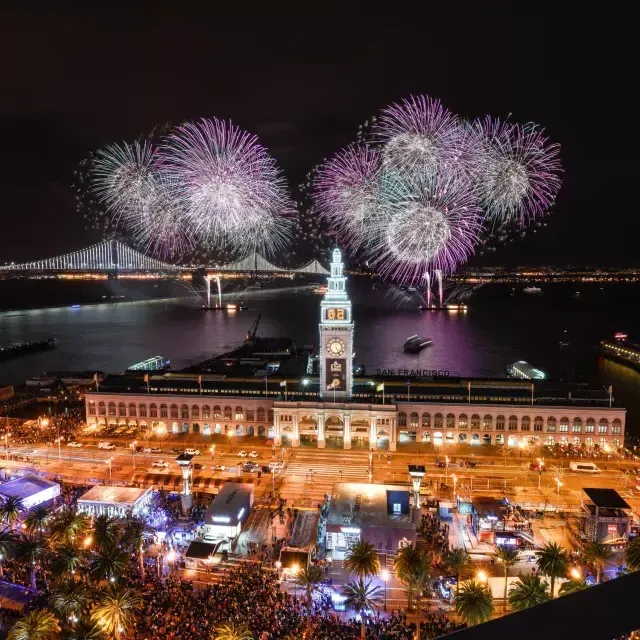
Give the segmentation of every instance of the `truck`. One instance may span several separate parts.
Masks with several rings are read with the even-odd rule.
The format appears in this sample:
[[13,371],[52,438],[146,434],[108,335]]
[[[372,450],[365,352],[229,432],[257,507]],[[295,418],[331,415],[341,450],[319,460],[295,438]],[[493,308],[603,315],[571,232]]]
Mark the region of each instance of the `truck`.
[[591,462],[570,462],[570,470],[581,473],[597,474],[601,472],[597,465]]

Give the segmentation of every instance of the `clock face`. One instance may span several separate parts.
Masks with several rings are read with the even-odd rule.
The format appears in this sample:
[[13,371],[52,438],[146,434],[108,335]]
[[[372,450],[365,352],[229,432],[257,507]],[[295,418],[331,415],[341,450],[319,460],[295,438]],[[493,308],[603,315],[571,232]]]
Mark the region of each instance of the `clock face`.
[[337,338],[334,338],[328,341],[327,350],[330,355],[335,356],[341,356],[345,351],[345,345],[343,341]]

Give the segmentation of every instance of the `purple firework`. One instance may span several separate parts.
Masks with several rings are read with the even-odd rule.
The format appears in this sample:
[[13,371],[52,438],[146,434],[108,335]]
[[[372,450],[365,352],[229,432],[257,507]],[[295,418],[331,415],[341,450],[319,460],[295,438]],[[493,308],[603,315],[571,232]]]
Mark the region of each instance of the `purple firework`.
[[543,215],[553,203],[561,185],[560,177],[561,167],[558,144],[551,144],[541,130],[534,124],[523,126],[486,117],[473,123],[470,130],[476,141],[477,154],[475,163],[477,180],[476,188],[480,204],[489,220],[498,225],[518,219],[522,225],[529,219]]

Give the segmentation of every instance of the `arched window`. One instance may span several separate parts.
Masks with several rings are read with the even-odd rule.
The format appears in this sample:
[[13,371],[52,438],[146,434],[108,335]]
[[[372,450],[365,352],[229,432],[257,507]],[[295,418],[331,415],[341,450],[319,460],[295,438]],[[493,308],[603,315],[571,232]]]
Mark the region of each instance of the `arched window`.
[[254,421],[255,419],[255,410],[253,409],[247,408],[245,412],[246,420],[249,421]]
[[110,402],[108,406],[109,414],[109,416],[115,416],[116,414],[116,406],[114,402]]
[[[595,419],[593,418],[589,418],[586,420],[585,431],[587,433],[595,433]],[[593,439],[588,439],[591,440],[593,444]]]
[[135,403],[129,403],[129,416],[134,417],[136,417],[136,412],[137,414]]
[[187,405],[183,404],[180,409],[181,413],[181,419],[189,419],[189,409]]
[[147,407],[145,403],[141,403],[139,409],[139,413],[140,417],[147,417]]
[[454,414],[450,413],[448,413],[446,417],[446,427],[447,429],[451,429],[455,428],[455,418]]
[[410,428],[415,429],[417,429],[419,425],[419,416],[417,412],[412,412],[410,415]]
[[118,416],[125,417],[126,415],[126,405],[123,401],[118,404]]
[[176,404],[172,404],[170,409],[171,413],[171,418],[174,419],[178,419],[179,417],[178,405]]
[[525,432],[526,431],[530,431],[530,417],[528,416],[523,416],[521,419],[521,431]]
[[620,419],[616,418],[612,421],[612,434],[615,435],[621,435],[622,431],[622,424]]
[[98,407],[98,414],[101,415],[106,415],[106,407],[105,402],[100,401]]
[[235,408],[235,420],[243,420],[244,418],[244,414],[243,409],[240,405]]
[[537,432],[541,432],[543,431],[544,421],[543,417],[537,415],[534,419],[534,431]]
[[486,430],[492,430],[493,428],[493,418],[490,414],[486,414],[483,419],[483,429]]
[[257,421],[259,422],[263,422],[266,420],[266,416],[265,409],[262,407],[258,407],[257,410]]
[[503,415],[498,415],[496,418],[496,430],[499,430],[504,431],[505,429],[505,416]]
[[157,406],[155,403],[151,403],[149,409],[150,413],[150,417],[157,417],[158,415],[157,410]]
[[471,418],[471,429],[474,430],[479,430],[480,428],[480,422],[481,420],[479,415],[477,414],[473,414]]
[[272,425],[274,421],[274,413],[273,409],[268,409],[267,414],[269,423]]
[[582,422],[581,418],[577,417],[574,417],[572,429],[573,434],[574,433],[581,433],[582,431]]
[[161,404],[160,407],[160,417],[164,418],[168,418],[168,408],[166,404]]
[[437,429],[442,429],[443,425],[443,415],[440,413],[436,413],[434,416],[434,428]]
[[467,414],[462,413],[464,414],[460,414],[458,420],[458,424],[460,429],[467,429],[468,425],[468,418]]
[[429,413],[423,413],[422,416],[422,427],[425,428],[430,428],[431,424],[431,417]]
[[222,414],[221,411],[221,407],[217,405],[216,404],[213,408],[213,418],[217,419],[221,418]]
[[559,425],[559,432],[564,433],[568,432],[569,428],[569,421],[568,417],[561,417]]
[[607,434],[608,432],[608,421],[606,418],[602,418],[599,420],[598,429],[598,433],[601,434]]
[[224,419],[227,420],[231,420],[232,418],[232,407],[228,406],[225,406],[224,409]]
[[206,419],[210,419],[211,414],[209,405],[204,405],[202,408],[202,418],[206,420]]
[[399,412],[398,415],[398,427],[406,427],[407,425],[407,417],[405,412]]
[[192,417],[193,421],[199,419],[200,415],[200,407],[197,405],[193,405],[191,409]]
[[547,432],[551,433],[556,431],[557,421],[555,417],[548,417],[547,420]]
[[95,401],[89,401],[88,407],[88,411],[89,415],[96,415],[96,410]]
[[517,431],[518,427],[518,420],[517,416],[513,415],[511,415],[510,417],[509,415],[508,426],[508,430],[511,431]]

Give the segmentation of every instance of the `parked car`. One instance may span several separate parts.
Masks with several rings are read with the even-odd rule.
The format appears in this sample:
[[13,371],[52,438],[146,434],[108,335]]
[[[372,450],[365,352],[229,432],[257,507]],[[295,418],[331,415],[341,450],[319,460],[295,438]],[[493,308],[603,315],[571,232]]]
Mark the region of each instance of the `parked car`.
[[217,464],[213,466],[213,470],[216,471],[224,471],[226,470],[226,466],[224,465]]
[[536,461],[537,462],[532,462],[530,465],[530,471],[535,472],[542,472],[546,471],[546,467],[545,467],[544,463],[540,463]]
[[83,443],[82,443],[74,441],[72,442],[68,442],[67,445],[69,447],[79,448],[83,447]]
[[254,450],[248,454],[250,458],[258,458],[259,456],[258,452]]
[[237,455],[239,457],[246,458],[248,455],[246,451],[242,450],[240,450]]
[[151,453],[156,454],[162,453],[162,449],[158,447],[152,447],[150,450]]
[[109,442],[102,441],[98,443],[98,448],[101,449],[106,449],[111,450],[116,448],[117,447],[113,444]]
[[191,448],[186,448],[188,449],[185,449],[184,453],[188,455],[199,456],[201,455],[201,452],[199,450]]
[[446,464],[445,461],[437,459],[435,461],[435,467],[438,468],[445,468]]
[[157,460],[152,462],[152,467],[163,468],[167,468],[169,465],[169,463],[163,460]]
[[207,467],[205,465],[198,463],[194,463],[193,466],[194,469],[199,470],[203,470]]
[[266,465],[262,465],[264,466],[261,466],[261,471],[266,474],[267,473],[271,473],[272,471],[270,467]]
[[252,473],[258,470],[259,466],[255,463],[251,462],[246,462],[242,467],[242,471]]

